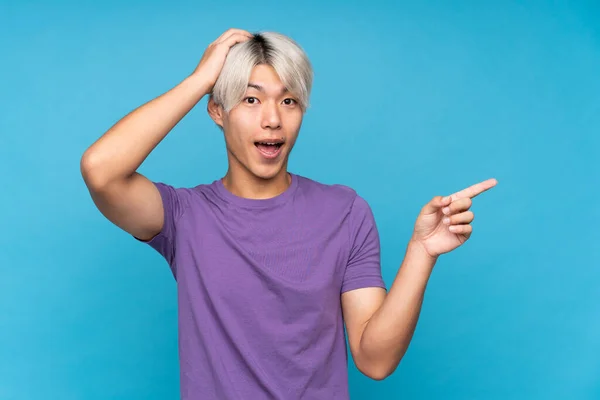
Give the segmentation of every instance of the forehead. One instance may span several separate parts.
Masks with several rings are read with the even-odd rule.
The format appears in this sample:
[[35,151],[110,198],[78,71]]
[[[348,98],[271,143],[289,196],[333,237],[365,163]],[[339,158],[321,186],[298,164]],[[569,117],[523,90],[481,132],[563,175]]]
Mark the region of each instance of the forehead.
[[264,64],[260,64],[253,68],[249,78],[249,88],[259,89],[253,86],[258,86],[266,91],[276,91],[278,92],[286,88],[276,72],[274,68],[269,65]]

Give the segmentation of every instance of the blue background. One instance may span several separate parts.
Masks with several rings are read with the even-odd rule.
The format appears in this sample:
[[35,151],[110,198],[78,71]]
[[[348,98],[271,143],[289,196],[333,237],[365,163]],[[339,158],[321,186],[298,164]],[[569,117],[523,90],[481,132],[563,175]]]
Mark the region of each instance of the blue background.
[[[165,261],[155,252],[109,223],[95,208],[79,174],[79,161],[84,150],[123,115],[176,85],[195,68],[206,46],[229,27],[284,32],[299,41],[311,58],[316,72],[312,103],[290,161],[290,171],[324,182],[350,184],[370,203],[380,229],[384,278],[391,285],[419,210],[432,196],[450,193],[493,176],[499,185],[474,200],[474,234],[466,245],[440,259],[428,285],[422,312],[411,346],[396,372],[384,382],[370,381],[350,365],[352,399],[600,399],[600,206],[600,162],[600,6],[593,2],[477,2],[462,1],[331,3],[244,1],[212,2],[29,2],[0,2],[0,160],[2,228],[0,237],[0,399],[176,399],[179,393],[175,284]],[[226,173],[226,157],[222,135],[206,114],[204,99],[153,152],[140,171],[151,178],[180,186],[210,182]]]

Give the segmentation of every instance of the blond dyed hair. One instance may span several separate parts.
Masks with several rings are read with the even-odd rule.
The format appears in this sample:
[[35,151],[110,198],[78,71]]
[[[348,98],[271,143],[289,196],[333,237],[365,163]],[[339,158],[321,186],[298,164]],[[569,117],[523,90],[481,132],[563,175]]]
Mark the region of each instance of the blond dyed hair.
[[261,64],[269,65],[274,69],[285,87],[297,98],[298,103],[304,112],[309,108],[309,98],[312,86],[313,76],[312,66],[304,50],[292,39],[284,35],[273,32],[256,33],[251,39],[233,46],[230,50],[220,74],[211,93],[211,98],[227,112],[241,102],[246,91],[251,73],[254,67]]

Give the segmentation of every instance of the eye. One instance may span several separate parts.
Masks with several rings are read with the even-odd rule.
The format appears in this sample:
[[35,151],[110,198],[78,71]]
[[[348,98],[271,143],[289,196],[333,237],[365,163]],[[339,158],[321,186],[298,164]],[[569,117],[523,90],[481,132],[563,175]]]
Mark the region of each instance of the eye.
[[259,101],[258,100],[256,97],[247,97],[243,100],[247,103],[250,104],[255,104]]
[[295,99],[289,98],[287,98],[284,100],[284,104],[287,105],[293,105],[297,104],[297,101]]

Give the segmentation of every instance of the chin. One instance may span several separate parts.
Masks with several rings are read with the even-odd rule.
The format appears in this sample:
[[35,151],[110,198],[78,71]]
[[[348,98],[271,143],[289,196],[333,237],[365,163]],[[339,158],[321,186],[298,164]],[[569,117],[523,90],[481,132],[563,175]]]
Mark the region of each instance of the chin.
[[285,166],[285,162],[280,161],[280,162],[266,164],[251,162],[246,164],[246,169],[253,175],[260,179],[265,180],[269,180],[277,178],[280,174],[284,174],[286,169]]
[[250,169],[253,175],[263,180],[270,180],[275,178],[284,171],[281,166],[274,167],[276,166],[270,166],[268,167],[259,167]]

